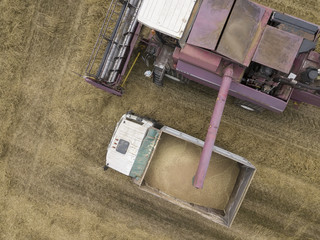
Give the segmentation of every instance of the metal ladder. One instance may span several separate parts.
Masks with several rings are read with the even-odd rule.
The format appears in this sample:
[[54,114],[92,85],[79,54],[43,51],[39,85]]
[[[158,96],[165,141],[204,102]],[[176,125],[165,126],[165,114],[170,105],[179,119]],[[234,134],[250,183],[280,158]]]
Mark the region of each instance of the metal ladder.
[[[127,51],[129,47],[137,25],[137,15],[141,0],[112,0],[109,7],[98,37],[87,66],[85,75],[94,77],[97,80],[106,85],[111,85],[116,82],[118,76],[122,69],[123,63],[126,57]],[[96,61],[99,56],[100,58],[102,53],[101,51],[104,40],[107,44],[98,67],[96,65]],[[91,73],[96,69],[96,73]]]

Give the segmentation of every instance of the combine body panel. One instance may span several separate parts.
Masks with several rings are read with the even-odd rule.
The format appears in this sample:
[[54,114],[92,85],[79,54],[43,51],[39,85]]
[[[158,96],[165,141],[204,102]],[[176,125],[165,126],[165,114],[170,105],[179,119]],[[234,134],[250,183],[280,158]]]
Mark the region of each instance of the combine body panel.
[[143,2],[139,11],[138,20],[139,22],[148,27],[155,30],[174,38],[180,39],[182,36],[196,1],[194,0],[184,0],[183,3],[179,0],[148,0]]
[[214,157],[208,172],[211,180],[207,182],[202,190],[193,188],[191,184],[191,179],[194,171],[196,170],[197,164],[204,142],[191,136],[166,126],[156,128],[153,122],[134,115],[130,113],[124,115],[118,123],[108,148],[106,160],[106,166],[131,177],[140,189],[173,203],[179,206],[193,211],[217,223],[230,227],[246,194],[255,172],[255,167],[245,159],[239,156],[220,148],[215,147],[211,150]]

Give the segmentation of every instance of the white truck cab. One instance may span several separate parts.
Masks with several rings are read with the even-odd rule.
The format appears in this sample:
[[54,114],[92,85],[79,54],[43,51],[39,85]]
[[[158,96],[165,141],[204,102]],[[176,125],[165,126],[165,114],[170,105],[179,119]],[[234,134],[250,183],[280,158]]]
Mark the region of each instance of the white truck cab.
[[129,176],[130,172],[132,168],[139,150],[149,128],[153,126],[153,122],[139,117],[129,113],[124,115],[123,115],[117,125],[116,130],[113,135],[109,145],[107,154],[106,159],[106,165],[109,167],[114,169],[119,172]]

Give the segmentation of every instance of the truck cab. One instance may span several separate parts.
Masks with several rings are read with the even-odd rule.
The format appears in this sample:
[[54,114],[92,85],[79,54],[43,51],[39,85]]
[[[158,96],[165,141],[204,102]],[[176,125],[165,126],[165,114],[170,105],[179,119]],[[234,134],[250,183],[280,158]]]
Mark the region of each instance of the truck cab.
[[[138,161],[137,157],[139,153],[144,146],[141,145],[150,139],[149,138],[152,132],[154,135],[154,141],[150,143],[153,148],[156,143],[157,138],[159,134],[159,130],[155,129],[152,121],[145,119],[139,117],[133,114],[128,113],[122,116],[122,117],[118,123],[109,145],[106,157],[106,166],[112,168],[121,173],[133,177],[137,177],[137,175],[134,175],[134,169],[138,166],[136,166]],[[150,148],[149,152],[152,150]]]

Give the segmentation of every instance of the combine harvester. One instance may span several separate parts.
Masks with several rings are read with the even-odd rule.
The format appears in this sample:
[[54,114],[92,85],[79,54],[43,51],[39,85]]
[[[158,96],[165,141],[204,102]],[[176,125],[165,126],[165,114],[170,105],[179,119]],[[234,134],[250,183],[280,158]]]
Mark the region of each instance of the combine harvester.
[[105,91],[119,96],[123,95],[122,88],[126,80],[124,76],[133,51],[136,46],[144,46],[143,58],[148,66],[154,64],[152,73],[154,83],[161,86],[165,76],[174,80],[184,82],[191,80],[219,91],[208,132],[193,183],[196,188],[202,188],[211,157],[212,151],[228,93],[235,97],[239,106],[251,111],[266,109],[277,112],[283,112],[290,99],[315,105],[320,107],[320,54],[315,51],[316,45],[320,35],[319,26],[279,12],[267,7],[245,0],[184,0],[182,5],[180,0],[112,0],[97,41],[88,64],[85,78],[87,82]]

